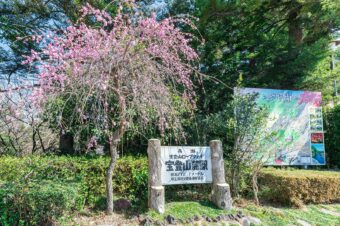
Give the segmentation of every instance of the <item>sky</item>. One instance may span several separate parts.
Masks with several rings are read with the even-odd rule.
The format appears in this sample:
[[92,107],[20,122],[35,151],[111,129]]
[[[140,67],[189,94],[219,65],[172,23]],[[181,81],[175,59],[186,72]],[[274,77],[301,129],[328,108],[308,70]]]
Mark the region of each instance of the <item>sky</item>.
[[[22,80],[27,81],[34,81],[34,74],[31,74],[26,71],[21,72],[21,71],[11,74],[10,79],[9,78],[9,74],[4,72],[8,65],[15,64],[18,60],[12,50],[10,46],[10,42],[4,37],[5,33],[4,32],[5,20],[1,20],[0,16],[0,59],[6,59],[9,61],[0,60],[0,90],[8,89],[11,86],[20,86]],[[172,4],[173,0],[154,0],[150,1],[146,1],[140,2],[141,7],[147,11],[152,11],[157,12],[157,16],[161,17],[164,14],[168,13],[168,5]],[[51,29],[66,27],[68,26],[67,21],[67,17],[62,12],[55,15],[54,19],[50,19],[46,21],[43,21],[45,27],[48,27],[42,33],[47,33]],[[12,6],[11,1],[5,0],[0,0],[0,10],[11,9]],[[11,18],[13,23],[18,19],[25,21],[26,19],[27,21],[35,19],[33,15],[29,15],[21,18],[14,18],[9,17],[10,20]],[[51,7],[55,7],[53,4]]]

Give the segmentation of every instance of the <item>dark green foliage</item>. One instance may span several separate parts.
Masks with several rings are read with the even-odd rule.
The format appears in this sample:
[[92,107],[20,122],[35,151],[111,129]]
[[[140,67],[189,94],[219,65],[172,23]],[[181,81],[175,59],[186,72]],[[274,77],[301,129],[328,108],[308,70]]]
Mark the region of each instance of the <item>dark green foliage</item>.
[[340,168],[340,105],[338,105],[333,108],[326,109],[324,112],[325,130],[325,143],[327,163],[332,167],[336,167]]
[[242,197],[243,198],[251,198],[253,197],[253,193],[251,185],[251,178],[252,174],[251,167],[245,163],[239,163],[239,164],[235,170],[234,168],[236,164],[231,161],[226,161],[225,159],[225,166],[226,182],[230,185],[231,193],[232,191],[232,196],[235,199]]
[[0,225],[46,225],[54,223],[66,214],[72,211],[82,209],[84,205],[84,200],[80,191],[79,185],[74,183],[60,182],[60,183],[50,180],[40,180],[42,181],[25,183],[13,182],[7,182],[3,184],[0,184]]
[[[208,76],[195,80],[197,107],[196,113],[179,111],[186,136],[186,140],[179,143],[206,146],[211,139],[222,139],[226,160],[226,171],[228,184],[242,195],[250,195],[250,168],[236,161],[232,151],[235,146],[235,127],[233,95],[233,87],[238,86],[298,89],[322,91],[324,100],[328,102],[332,99],[333,91],[332,81],[339,78],[339,68],[331,70],[329,66],[331,52],[328,47],[331,35],[339,29],[340,10],[337,1],[287,1],[265,0],[229,1],[213,0],[183,1],[177,0],[173,4],[169,14],[189,13],[201,19],[197,22],[198,31],[188,31],[202,36],[205,41],[204,45],[196,46],[200,56],[200,70]],[[82,208],[84,204],[92,208],[100,208],[105,201],[105,174],[109,159],[105,157],[79,157],[32,156],[23,158],[0,157],[0,223],[6,225],[47,223],[55,221],[65,213]],[[11,74],[20,73],[25,74],[29,68],[21,65],[22,55],[42,47],[31,41],[17,40],[16,36],[28,36],[55,28],[60,29],[77,20],[80,6],[88,2],[100,9],[106,8],[112,14],[116,9],[116,3],[108,5],[112,0],[84,0],[18,1],[0,2],[0,36],[9,46],[10,52],[1,47],[0,58],[3,62],[0,71],[10,79]],[[333,200],[332,196],[318,198],[319,190],[310,184],[315,182],[328,196],[329,182],[337,184],[331,179],[312,179],[308,177],[289,179],[270,174],[262,174],[262,197],[283,203],[297,205],[302,202],[326,201]],[[130,199],[135,207],[145,206],[147,197],[147,158],[124,157],[118,160],[113,176],[114,191],[116,195]],[[79,132],[76,142],[77,151],[83,153],[89,138],[94,135],[100,136],[102,131],[96,130],[89,122],[84,130],[74,118],[74,107],[71,101],[67,107],[62,98],[48,106],[45,113],[53,116],[49,126],[56,133],[60,132],[60,124],[71,124],[68,132],[72,135]],[[327,160],[331,166],[340,167],[340,107],[325,110],[325,140]],[[146,128],[143,134],[135,132],[140,130],[138,123],[131,126],[120,144],[125,153],[146,154],[147,139],[160,136],[159,131],[153,126]],[[210,185],[178,185],[165,187],[167,200],[189,200],[206,199],[210,192]],[[162,138],[162,144],[174,145],[179,142],[173,133],[168,132]],[[0,143],[0,153],[5,149],[7,154],[16,155],[15,150],[10,149],[8,140],[4,136]],[[238,131],[257,127],[249,125],[248,120],[243,127],[238,126]],[[66,106],[63,115],[55,110],[58,105]],[[303,189],[311,189],[316,198],[309,197]],[[60,22],[58,24],[50,23],[51,20]],[[293,194],[291,190],[299,192]]]
[[[4,225],[24,225],[45,224],[58,221],[66,215],[71,216],[73,212],[81,209],[85,206],[92,208],[105,208],[105,173],[109,158],[103,157],[83,157],[32,156],[22,158],[0,157],[0,223]],[[259,178],[261,190],[261,201],[269,200],[284,204],[297,205],[303,202],[331,202],[339,199],[339,173],[334,173],[310,171],[264,170]],[[132,201],[133,207],[140,211],[146,208],[147,200],[147,159],[143,157],[139,158],[133,157],[123,157],[118,160],[114,173],[113,182],[115,197],[125,197]],[[166,186],[166,200],[171,201],[207,200],[212,189],[208,183],[200,185],[182,185]],[[250,175],[249,168],[241,166],[239,191],[243,195],[250,195]],[[231,171],[227,169],[226,174],[227,183],[231,183]],[[226,168],[230,169],[231,164],[226,161]]]
[[[197,49],[200,55],[200,70],[207,75],[195,80],[198,107],[195,116],[188,117],[187,113],[181,115],[184,125],[187,144],[206,145],[209,140],[222,137],[224,145],[233,146],[233,139],[227,138],[224,126],[229,109],[228,103],[232,100],[232,88],[239,85],[245,86],[313,90],[322,91],[327,102],[332,94],[332,83],[339,75],[336,70],[330,74],[330,59],[329,42],[333,34],[339,27],[339,4],[335,1],[279,1],[269,0],[263,1],[251,0],[243,1],[200,0],[174,1],[168,5],[170,14],[188,13],[199,18],[197,23],[198,31],[187,30],[205,40],[204,45],[197,45],[198,41],[192,43]],[[0,3],[0,7],[3,13],[0,18],[2,32],[0,36],[9,43],[10,47],[14,52],[15,60],[9,58],[8,62],[14,62],[18,67],[22,58],[21,54],[26,54],[32,49],[40,49],[32,42],[24,43],[20,40],[16,40],[16,36],[25,36],[34,34],[41,30],[46,31],[55,27],[62,28],[68,24],[64,21],[56,25],[46,22],[50,20],[57,20],[61,17],[70,19],[70,24],[78,19],[80,6],[87,2],[100,9],[105,8],[109,13],[114,14],[117,2],[106,0],[73,1],[67,0],[54,0],[46,2],[41,0],[34,1],[8,1],[11,3]],[[93,124],[89,123],[83,128],[74,120],[78,117],[71,117],[74,112],[74,105],[65,106],[66,111],[62,115],[54,109],[53,104],[57,105],[64,104],[62,99],[51,105],[50,113],[56,121],[51,121],[49,126],[54,128],[56,133],[60,132],[60,124],[66,124],[73,125],[65,131],[73,135],[79,133],[75,140],[75,147],[80,152],[84,152],[88,139],[93,135],[99,138],[103,130],[95,130]],[[143,147],[145,149],[148,137],[160,137],[160,133],[153,126],[140,134],[140,125],[131,125],[130,130],[122,141],[122,145],[126,151],[134,154]],[[167,132],[163,138],[162,144],[174,144],[179,142],[172,132]],[[141,1],[141,5],[146,7],[150,2]],[[14,72],[20,70],[10,65]],[[210,132],[205,132],[208,124]],[[7,55],[0,58],[6,59]]]
[[[188,137],[189,144],[206,145],[210,139],[222,139],[227,159],[234,145],[234,131],[230,123],[233,118],[233,110],[230,106],[233,98],[233,88],[238,86],[249,87],[320,91],[322,92],[325,103],[329,102],[333,94],[333,80],[338,78],[340,74],[336,68],[331,71],[330,66],[332,52],[329,48],[330,41],[340,24],[339,16],[340,10],[336,1],[320,1],[316,2],[300,1],[258,1],[254,0],[240,1],[200,0],[196,1],[175,1],[170,10],[172,14],[189,13],[199,18],[197,25],[200,34],[205,41],[204,45],[197,46],[200,56],[200,70],[208,76],[196,80],[198,108],[194,120],[185,127]],[[328,139],[326,134],[329,143],[336,137],[332,136]],[[332,150],[336,150],[333,145]]]
[[201,58],[201,71],[209,76],[197,82],[198,104],[198,115],[203,114],[202,118],[225,111],[227,104],[232,98],[232,88],[239,85],[240,77],[243,86],[265,88],[290,89],[300,89],[326,92],[327,100],[329,95],[330,81],[329,71],[330,59],[329,43],[334,31],[338,29],[340,24],[339,15],[340,11],[338,1],[276,1],[272,0],[262,1],[253,0],[241,1],[200,0],[196,1],[173,1],[172,14],[190,12],[199,18],[197,25],[201,34],[205,41],[204,46],[198,46]]
[[[39,220],[45,221],[46,219],[40,218],[41,214],[48,215],[50,220],[55,220],[61,217],[63,213],[71,213],[75,210],[79,210],[85,205],[91,208],[105,208],[105,175],[107,166],[109,161],[109,157],[94,157],[40,156],[31,156],[22,158],[10,157],[0,157],[0,164],[0,200],[3,210],[0,214],[4,222],[19,222],[20,218],[23,222],[31,222]],[[116,167],[113,174],[113,183],[114,193],[116,197],[124,197],[132,201],[133,207],[141,211],[147,207],[147,183],[148,179],[147,160],[145,157],[133,157],[129,156],[118,159]],[[168,201],[193,200],[207,200],[211,191],[211,184],[200,184],[198,185],[175,185],[166,187],[166,198]],[[26,209],[33,208],[30,213],[22,212],[19,215],[16,208]],[[51,204],[46,210],[37,209],[44,206],[47,202]],[[12,197],[11,202],[5,202],[4,197]],[[49,197],[45,204],[43,201],[45,196]],[[30,201],[23,203],[23,197]]]
[[15,156],[17,154],[15,149],[11,144],[11,138],[9,136],[1,135],[0,136],[0,155],[10,155]]
[[[15,192],[21,193],[23,188],[17,186],[27,184],[27,187],[31,187],[32,192],[40,192],[35,190],[40,184],[44,184],[46,180],[51,184],[55,183],[55,186],[70,185],[80,197],[79,197],[88,207],[97,207],[105,196],[105,177],[106,169],[110,158],[104,157],[93,158],[91,157],[67,157],[47,156],[43,157],[39,156],[31,156],[23,158],[5,157],[0,157],[0,183],[2,180],[5,187],[10,183],[14,184]],[[116,196],[128,198],[135,204],[145,204],[147,197],[147,162],[146,158],[141,158],[125,157],[118,160],[113,176],[113,182],[114,192]],[[48,190],[48,183],[45,190]]]
[[[109,157],[101,157],[95,158],[85,157],[47,156],[43,157],[35,156],[21,158],[9,157],[4,157],[0,158],[0,181],[18,183],[26,180],[31,182],[35,182],[47,180],[59,183],[74,183],[80,186],[79,192],[87,205],[91,207],[95,207],[105,195],[105,175],[107,166],[109,161]],[[129,156],[118,159],[113,175],[113,184],[115,196],[127,198],[137,205],[145,205],[147,202],[147,183],[148,179],[147,158],[143,157],[133,157]],[[176,185],[174,186],[167,186],[166,190],[167,196],[170,200],[180,200],[184,198],[188,200],[207,199],[210,192],[210,185]]]
[[125,157],[126,158],[119,159],[113,173],[113,183],[114,191],[118,194],[126,197],[131,200],[135,203],[142,204],[147,204],[147,194],[148,174],[148,170],[147,159],[143,158]]

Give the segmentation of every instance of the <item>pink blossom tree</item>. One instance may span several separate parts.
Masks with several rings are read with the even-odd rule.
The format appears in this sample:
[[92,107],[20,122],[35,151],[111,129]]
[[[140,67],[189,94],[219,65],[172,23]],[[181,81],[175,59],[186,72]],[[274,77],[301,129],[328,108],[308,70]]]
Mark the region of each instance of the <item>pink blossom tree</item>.
[[[51,102],[63,96],[65,104],[60,106],[61,113],[66,102],[72,102],[74,116],[81,125],[95,125],[97,133],[106,138],[111,158],[106,174],[107,208],[107,214],[113,213],[113,206],[112,173],[118,156],[117,147],[126,130],[135,122],[141,127],[154,122],[162,133],[170,128],[180,128],[178,113],[174,104],[180,98],[181,107],[190,108],[194,107],[193,101],[194,91],[190,77],[193,73],[193,68],[189,65],[199,57],[189,44],[193,37],[176,28],[175,24],[182,23],[190,24],[190,20],[183,17],[165,19],[159,22],[155,17],[148,18],[137,14],[125,13],[119,8],[115,17],[111,17],[108,13],[93,8],[89,4],[82,9],[82,16],[75,26],[69,26],[61,36],[53,35],[44,40],[39,36],[34,37],[35,41],[44,42],[46,46],[41,53],[32,51],[32,55],[26,57],[25,63],[35,63],[39,68],[39,88],[32,93],[32,101],[43,110]],[[96,21],[96,26],[89,26],[84,22],[86,17]],[[89,146],[94,145],[99,136],[93,136],[89,141]]]
[[0,155],[13,154],[20,156],[34,153],[45,152],[55,145],[56,138],[38,114],[34,109],[32,103],[28,100],[30,93],[30,89],[26,87],[18,87],[16,88],[12,88],[5,90],[0,90]]

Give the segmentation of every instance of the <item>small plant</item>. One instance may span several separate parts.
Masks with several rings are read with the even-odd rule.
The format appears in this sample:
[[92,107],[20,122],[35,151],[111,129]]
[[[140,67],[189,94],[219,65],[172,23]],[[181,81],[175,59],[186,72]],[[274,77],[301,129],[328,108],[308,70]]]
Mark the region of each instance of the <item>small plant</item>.
[[266,159],[269,155],[266,151],[266,146],[273,134],[273,133],[265,131],[267,117],[268,113],[266,109],[259,107],[256,103],[257,94],[242,94],[236,89],[234,93],[234,98],[230,106],[234,111],[235,117],[229,120],[229,124],[234,128],[234,145],[230,154],[229,153],[230,161],[230,166],[232,178],[231,182],[233,194],[237,197],[239,197],[240,182],[242,174],[242,170],[241,167],[250,168],[251,182],[254,198],[256,203],[259,205],[257,177]]

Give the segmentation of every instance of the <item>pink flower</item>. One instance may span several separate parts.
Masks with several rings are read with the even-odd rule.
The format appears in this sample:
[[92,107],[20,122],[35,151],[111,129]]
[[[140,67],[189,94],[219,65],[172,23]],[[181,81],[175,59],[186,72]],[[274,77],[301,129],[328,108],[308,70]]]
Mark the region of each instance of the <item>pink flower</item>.
[[[37,41],[53,40],[39,53],[32,51],[31,55],[26,57],[23,63],[39,65],[37,77],[40,85],[32,94],[32,101],[43,109],[50,100],[62,96],[72,96],[65,101],[71,101],[75,111],[79,117],[79,124],[86,124],[91,122],[103,131],[120,126],[122,130],[127,126],[127,121],[137,117],[144,124],[157,121],[159,129],[163,132],[174,123],[179,124],[173,103],[173,95],[182,96],[183,106],[194,105],[194,93],[191,78],[194,69],[189,65],[199,57],[189,43],[192,36],[176,28],[175,23],[184,23],[191,25],[190,20],[183,18],[168,18],[162,21],[156,21],[156,14],[150,18],[146,18],[141,15],[136,15],[134,24],[125,19],[130,15],[124,15],[119,9],[116,17],[111,17],[107,12],[93,8],[90,4],[86,4],[81,10],[82,16],[76,25],[67,27],[62,36],[51,34],[45,39],[40,36],[35,36],[31,38]],[[90,14],[100,23],[100,27],[92,27],[84,23],[84,18]],[[90,140],[89,147],[93,147],[94,141]]]

